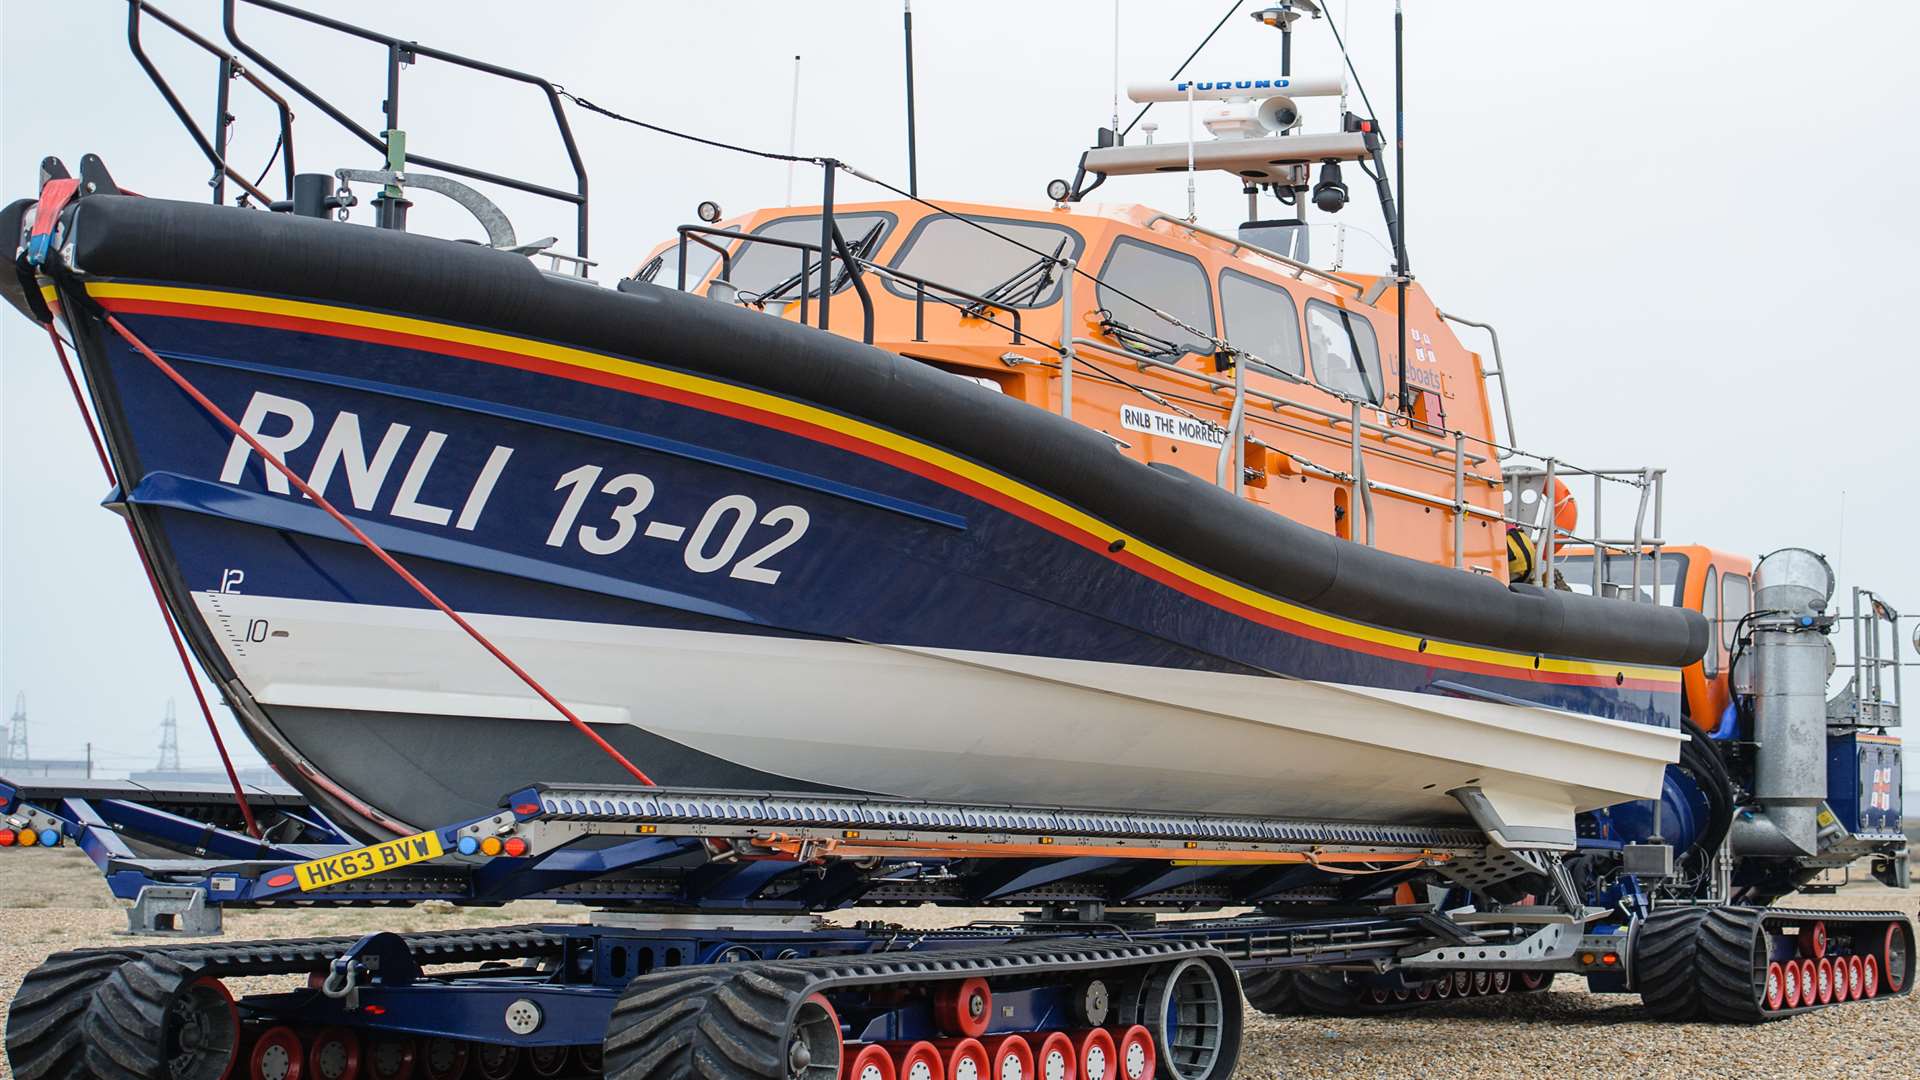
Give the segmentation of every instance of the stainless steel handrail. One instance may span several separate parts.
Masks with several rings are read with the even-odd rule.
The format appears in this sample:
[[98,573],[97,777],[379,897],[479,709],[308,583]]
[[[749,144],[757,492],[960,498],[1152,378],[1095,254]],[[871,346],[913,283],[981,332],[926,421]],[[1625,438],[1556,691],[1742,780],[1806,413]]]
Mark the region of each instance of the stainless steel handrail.
[[1231,244],[1237,249],[1250,251],[1294,269],[1296,279],[1302,274],[1309,274],[1334,284],[1353,289],[1358,297],[1365,297],[1365,286],[1360,282],[1321,270],[1299,260],[1179,217],[1161,212],[1157,212],[1148,218],[1143,227],[1151,230],[1161,222],[1172,222],[1181,228]]

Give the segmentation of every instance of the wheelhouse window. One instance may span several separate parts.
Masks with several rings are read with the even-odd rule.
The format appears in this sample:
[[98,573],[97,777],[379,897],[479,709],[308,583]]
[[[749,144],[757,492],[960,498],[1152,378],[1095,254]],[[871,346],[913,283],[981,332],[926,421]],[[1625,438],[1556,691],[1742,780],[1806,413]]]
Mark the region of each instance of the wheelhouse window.
[[1346,396],[1377,404],[1383,400],[1381,369],[1377,339],[1370,322],[1362,316],[1319,300],[1309,300],[1306,305],[1306,328],[1315,378],[1321,386]]
[[[1623,599],[1677,606],[1684,603],[1680,583],[1685,580],[1688,561],[1685,555],[1661,554],[1656,571],[1653,557],[1640,555],[1640,590],[1638,596],[1633,595],[1634,557],[1623,553],[1611,553],[1606,557],[1604,581],[1609,588],[1602,590]],[[1556,569],[1573,592],[1593,594],[1595,561],[1591,553],[1556,557]]]
[[[680,249],[677,241],[647,263],[636,276],[640,280],[669,288],[679,288]],[[686,281],[690,287],[697,288],[721,261],[719,253],[689,238],[686,257]]]
[[[742,241],[733,254],[730,280],[745,298],[795,301],[805,292],[818,292],[818,253],[780,246]],[[842,236],[855,256],[870,258],[884,242],[897,220],[893,214],[878,212],[838,213],[833,217]],[[821,219],[818,214],[777,219],[754,228],[750,235],[815,244],[820,242]],[[851,287],[851,279],[837,259],[835,263],[835,292]],[[811,283],[800,279],[803,254],[815,278]]]
[[[1211,289],[1206,271],[1196,258],[1123,236],[1115,241],[1101,274],[1101,283],[1095,292],[1098,302],[1117,324],[1115,334],[1127,348],[1146,354],[1169,358],[1190,353],[1211,354],[1214,323]],[[1165,311],[1207,335],[1202,339],[1153,313],[1145,304]]]
[[1727,573],[1721,577],[1721,638],[1723,646],[1730,650],[1734,648],[1740,622],[1751,610],[1750,582],[1746,575]]
[[1224,336],[1230,344],[1258,358],[1248,364],[1252,370],[1302,377],[1305,372],[1298,315],[1292,297],[1283,287],[1231,269],[1221,272],[1220,299]]
[[[1077,259],[1085,243],[1077,233],[1064,227],[1005,218],[934,215],[915,225],[889,266],[988,299],[1003,307],[1034,308],[1054,304],[1061,294],[1059,259]],[[896,294],[911,299],[916,293],[911,283],[888,281],[885,286]]]

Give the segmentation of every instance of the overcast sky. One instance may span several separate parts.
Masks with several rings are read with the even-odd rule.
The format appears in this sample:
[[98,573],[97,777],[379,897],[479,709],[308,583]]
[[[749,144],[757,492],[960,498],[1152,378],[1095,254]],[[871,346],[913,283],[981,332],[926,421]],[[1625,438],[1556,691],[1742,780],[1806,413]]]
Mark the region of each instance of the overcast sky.
[[[1913,466],[1920,459],[1911,256],[1916,247],[1913,41],[1920,38],[1920,10],[1895,3],[1696,2],[1604,10],[1572,3],[1427,1],[1408,4],[1407,213],[1412,266],[1442,308],[1498,324],[1511,368],[1520,442],[1580,463],[1668,466],[1667,537],[1753,553],[1799,544],[1827,553],[1847,585],[1867,584],[1920,615]],[[326,13],[545,75],[617,111],[727,140],[785,149],[795,53],[802,55],[797,146],[897,180],[906,175],[898,0],[704,4],[460,2],[315,2]],[[0,319],[0,705],[26,691],[37,757],[76,755],[89,740],[108,769],[150,767],[165,699],[179,698],[184,758],[211,764],[212,754],[118,521],[96,505],[104,485],[40,331],[6,311]],[[933,197],[1035,204],[1112,114],[1115,4],[922,0],[916,7],[921,191]],[[204,199],[208,169],[126,50],[121,0],[0,5],[0,197],[30,196],[38,158],[100,152],[122,185],[155,196]],[[675,141],[575,111],[572,116],[593,179],[594,253],[609,284],[709,197],[731,213],[785,201],[787,167]],[[402,121],[414,150],[562,184],[569,179],[539,99],[423,63],[403,76]],[[379,49],[290,29],[266,13],[243,12],[243,31],[373,129],[384,90]],[[1122,82],[1165,78],[1219,17],[1227,2],[1120,2],[1117,41]],[[1391,3],[1355,0],[1346,31],[1375,106],[1392,110]],[[1193,69],[1203,77],[1265,75],[1277,70],[1278,35],[1237,15]],[[296,102],[299,162],[309,172],[380,164],[312,108]],[[211,111],[213,65],[151,29],[152,49],[203,124]],[[273,144],[269,115],[239,93],[233,160],[259,169]],[[1185,211],[1183,178],[1120,178],[1099,197]],[[566,211],[525,198],[503,198],[523,238],[572,232]],[[1324,24],[1304,24],[1295,44],[1296,74],[1336,74],[1339,62]],[[1202,222],[1229,229],[1245,216],[1236,187],[1202,182]],[[478,231],[421,195],[417,226],[456,235]],[[218,36],[215,0],[175,0],[162,6]],[[1185,134],[1184,106],[1156,107],[1162,140]],[[1357,183],[1350,224],[1380,232]],[[801,169],[798,200],[816,198],[817,172]],[[864,185],[843,180],[841,199],[868,198]]]

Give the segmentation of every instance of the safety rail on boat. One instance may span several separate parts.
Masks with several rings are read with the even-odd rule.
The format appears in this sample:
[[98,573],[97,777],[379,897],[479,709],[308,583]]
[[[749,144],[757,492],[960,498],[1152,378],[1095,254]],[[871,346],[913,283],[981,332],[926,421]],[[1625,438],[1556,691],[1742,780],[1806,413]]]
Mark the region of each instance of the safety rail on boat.
[[[380,154],[389,170],[402,175],[411,163],[569,204],[576,214],[576,257],[588,257],[588,173],[554,84],[543,77],[375,31],[274,0],[223,0],[220,20],[228,40],[240,53]],[[546,99],[575,177],[573,191],[407,151],[407,134],[399,125],[399,69],[416,64],[420,57],[537,88]],[[376,135],[241,37],[237,19],[240,3],[386,47],[386,98],[381,102],[387,129]],[[373,202],[381,229],[406,229],[407,199],[401,184],[389,184]],[[131,6],[162,17],[148,0],[129,0]],[[288,177],[292,177],[292,141],[286,143]],[[225,91],[216,125],[225,129]]]
[[[235,56],[145,0],[128,0],[127,41],[133,56],[215,170],[209,181],[213,204],[225,203],[227,181],[232,180],[244,193],[266,208],[276,201],[227,161],[228,122],[232,80],[243,79],[274,104],[278,115],[278,139],[275,152],[281,161],[287,200],[293,199],[295,168],[291,110],[285,98],[241,64]],[[218,69],[215,110],[216,122],[210,136],[200,128],[151,58],[147,55],[142,38],[142,14],[149,15],[187,41],[216,59]]]
[[[724,246],[706,238],[714,236],[800,251],[799,268],[794,279],[801,283],[798,298],[800,322],[809,322],[809,302],[814,288],[813,275],[816,266],[820,271],[819,328],[829,328],[829,297],[835,289],[833,261],[836,257],[846,265],[850,283],[861,300],[863,313],[863,343],[872,344],[874,340],[874,309],[871,295],[862,279],[860,267],[873,265],[853,255],[832,216],[824,215],[825,243],[813,243],[702,226],[684,225],[678,227],[678,289],[684,292],[687,286],[686,260],[687,244],[697,242],[721,253],[722,273],[714,280],[731,286],[732,257]],[[816,263],[809,255],[821,256]]]
[[1156,212],[1146,220],[1144,227],[1150,229],[1164,222],[1233,245],[1230,255],[1242,250],[1249,251],[1295,270],[1294,277],[1298,279],[1305,275],[1311,275],[1333,284],[1354,290],[1357,298],[1366,298],[1367,290],[1363,283],[1317,268],[1306,262],[1249,242],[1243,239],[1164,212]]

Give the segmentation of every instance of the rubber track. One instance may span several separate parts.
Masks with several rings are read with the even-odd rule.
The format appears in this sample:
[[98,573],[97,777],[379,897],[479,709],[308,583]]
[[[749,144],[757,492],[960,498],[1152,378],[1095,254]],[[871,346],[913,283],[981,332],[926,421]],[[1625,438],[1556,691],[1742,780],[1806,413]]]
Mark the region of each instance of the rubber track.
[[[1182,942],[1115,943],[1093,939],[1068,939],[924,953],[869,954],[790,961],[766,961],[684,968],[641,977],[630,984],[611,1012],[605,1049],[605,1076],[610,1080],[778,1080],[786,1076],[785,1038],[797,1009],[808,996],[825,990],[965,978],[1107,970],[1199,957],[1214,961],[1225,993],[1234,997],[1234,981],[1226,957],[1213,948]],[[1228,1056],[1220,1076],[1229,1075],[1237,1047]],[[1230,1019],[1239,1015],[1238,1001],[1227,1001]]]
[[6,1022],[5,1051],[16,1080],[82,1080],[86,1077],[81,1022],[96,986],[138,953],[138,949],[97,949],[56,953],[26,975],[10,1006]]
[[1696,1019],[1701,1012],[1701,998],[1696,988],[1698,931],[1709,910],[1704,908],[1683,907],[1655,911],[1638,928],[1632,951],[1633,978],[1647,1012],[1657,1020],[1684,1021]]
[[[85,1018],[100,986],[129,962],[161,956],[201,973],[223,976],[289,974],[320,970],[359,941],[357,936],[242,942],[212,942],[144,947],[74,950],[54,954],[28,974],[9,1006],[4,1047],[17,1080],[87,1080],[89,1075],[83,1050]],[[400,935],[421,963],[454,963],[558,954],[564,940],[535,926],[411,933]]]

